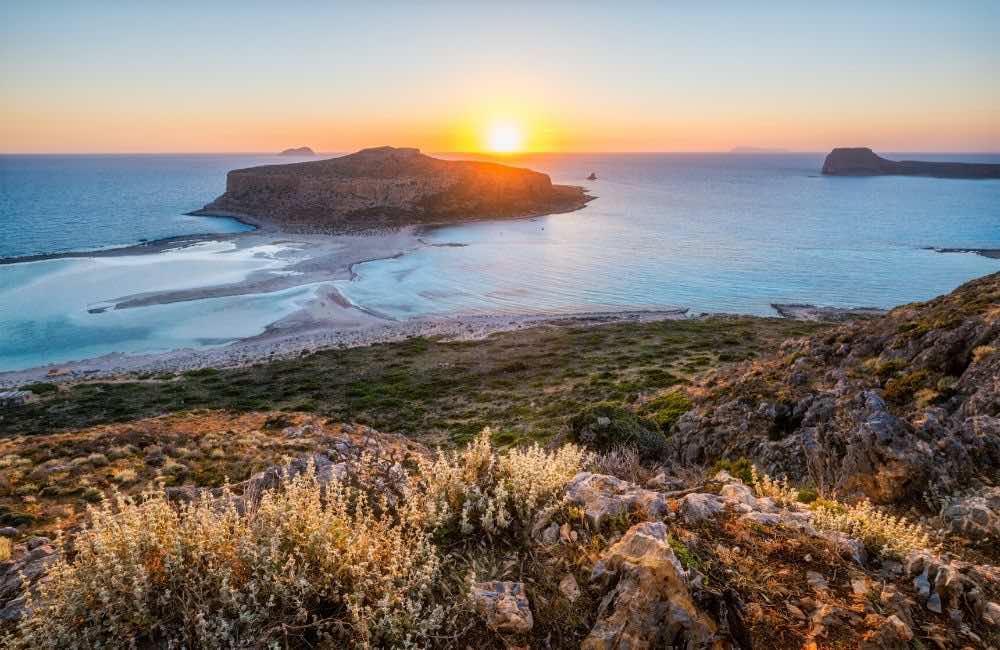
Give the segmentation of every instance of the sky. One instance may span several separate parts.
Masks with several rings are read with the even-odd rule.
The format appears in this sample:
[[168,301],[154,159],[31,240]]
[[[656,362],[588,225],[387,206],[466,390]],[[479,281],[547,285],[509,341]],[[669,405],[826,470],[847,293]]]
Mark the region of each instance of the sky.
[[753,2],[486,2],[224,2],[0,1],[0,153],[265,152],[303,145],[331,153],[387,144],[433,151],[481,151],[500,146],[531,151],[723,151],[743,146],[822,152],[836,146],[869,146],[880,151],[1000,151],[1000,2],[927,1]]

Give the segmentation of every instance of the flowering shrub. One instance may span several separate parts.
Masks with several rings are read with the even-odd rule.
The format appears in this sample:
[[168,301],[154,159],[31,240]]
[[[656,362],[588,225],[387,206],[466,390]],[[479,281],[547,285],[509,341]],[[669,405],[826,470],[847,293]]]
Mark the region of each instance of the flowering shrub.
[[539,513],[558,504],[564,487],[588,460],[588,454],[575,445],[568,444],[555,451],[545,451],[536,444],[521,450],[514,449],[501,456],[492,448],[490,428],[485,428],[471,444],[461,451],[439,453],[435,459],[424,464],[420,473],[425,483],[427,504],[426,511],[433,514],[435,524],[442,527],[456,522],[464,534],[478,530],[493,533],[518,525],[526,528]]
[[755,466],[751,466],[750,470],[751,478],[751,484],[757,497],[770,497],[780,504],[787,506],[800,500],[798,491],[790,485],[786,478],[782,478],[777,480],[773,479],[765,473],[759,472]]
[[868,500],[852,506],[837,504],[832,507],[820,499],[814,505],[813,524],[817,529],[838,531],[859,539],[869,548],[888,556],[901,557],[911,551],[929,549],[931,545],[929,537],[925,530],[917,524],[908,522],[905,518],[892,516],[876,510]]
[[49,570],[49,577],[29,601],[30,615],[20,623],[13,646],[25,648],[129,647],[144,639],[174,647],[218,648],[276,646],[302,638],[326,639],[341,647],[398,646],[418,642],[441,625],[442,609],[433,605],[430,590],[439,573],[439,557],[420,521],[405,507],[391,516],[376,511],[355,491],[333,480],[323,488],[310,470],[286,481],[282,488],[264,491],[249,512],[240,512],[241,501],[225,490],[220,500],[205,499],[177,507],[159,493],[140,500],[116,496],[90,511],[91,520]]

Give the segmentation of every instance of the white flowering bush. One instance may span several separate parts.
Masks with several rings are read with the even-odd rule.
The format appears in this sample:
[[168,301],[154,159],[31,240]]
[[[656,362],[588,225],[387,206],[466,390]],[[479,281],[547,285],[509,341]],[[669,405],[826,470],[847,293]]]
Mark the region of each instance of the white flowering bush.
[[757,497],[770,497],[777,503],[787,506],[798,501],[799,501],[799,492],[789,484],[786,478],[783,478],[775,480],[765,473],[759,472],[754,464],[751,468],[751,481],[753,489]]
[[442,452],[422,466],[420,473],[425,483],[427,510],[438,528],[456,523],[463,534],[479,530],[491,534],[517,526],[526,530],[538,514],[556,506],[561,501],[563,487],[588,463],[588,454],[576,445],[568,444],[554,451],[546,451],[536,444],[523,449],[513,449],[500,456],[492,446],[490,429],[486,428],[462,451]]
[[172,647],[205,648],[282,647],[301,639],[325,640],[339,647],[402,646],[419,643],[440,625],[443,615],[430,594],[439,572],[439,557],[418,515],[408,508],[396,509],[392,515],[374,509],[355,491],[335,481],[321,487],[312,470],[286,480],[281,488],[264,491],[249,512],[240,512],[240,501],[226,491],[221,498],[177,506],[158,493],[139,500],[116,496],[90,511],[90,522],[64,551],[29,602],[30,613],[20,624],[11,643],[20,648],[54,648],[132,647],[146,640]]
[[931,548],[931,540],[925,529],[918,524],[909,522],[904,517],[895,517],[879,511],[866,499],[855,505],[849,506],[821,501],[814,507],[813,524],[817,529],[838,531],[861,540],[867,547],[888,556],[901,557],[914,550],[925,550]]

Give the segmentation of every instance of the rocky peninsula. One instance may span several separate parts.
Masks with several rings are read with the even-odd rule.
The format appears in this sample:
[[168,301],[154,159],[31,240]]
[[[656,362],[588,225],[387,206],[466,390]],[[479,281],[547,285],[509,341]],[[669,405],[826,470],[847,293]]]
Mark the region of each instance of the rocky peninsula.
[[822,170],[823,175],[852,176],[897,175],[928,176],[932,177],[981,179],[1000,178],[1000,164],[948,162],[902,161],[888,160],[876,154],[869,148],[836,148],[826,157]]
[[488,162],[443,160],[422,154],[415,148],[377,147],[333,159],[239,169],[229,172],[225,194],[192,215],[236,217],[256,223],[264,222],[289,231],[350,232],[488,219],[517,218],[572,211],[581,208],[592,198],[580,187],[553,185],[548,175],[530,170]]

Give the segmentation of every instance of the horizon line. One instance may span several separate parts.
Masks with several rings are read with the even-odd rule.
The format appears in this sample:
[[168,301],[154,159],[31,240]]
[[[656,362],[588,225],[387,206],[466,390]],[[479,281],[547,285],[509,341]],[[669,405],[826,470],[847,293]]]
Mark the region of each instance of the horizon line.
[[[489,156],[499,158],[513,158],[529,155],[582,155],[605,154],[631,155],[690,154],[772,155],[805,154],[827,154],[833,149],[815,150],[798,149],[778,150],[754,150],[740,151],[739,148],[707,150],[619,150],[565,151],[544,150],[515,152],[466,151],[457,150],[449,151],[427,151],[415,146],[422,153],[432,155],[436,154]],[[241,151],[100,151],[72,152],[0,151],[0,156],[156,156],[175,155],[179,156],[214,155],[242,155],[281,156],[281,152],[245,150]],[[1000,155],[1000,150],[941,150],[917,149],[909,150],[879,149],[878,151],[889,154],[957,154],[980,155]],[[317,157],[327,155],[345,155],[373,147],[362,147],[362,149],[329,151],[314,151],[314,156],[284,156],[289,158],[296,157]]]

